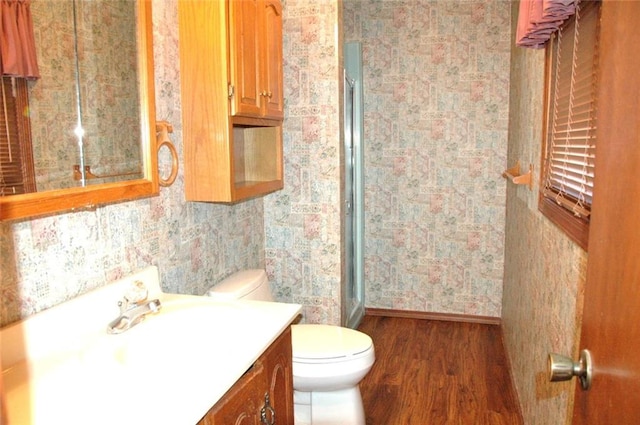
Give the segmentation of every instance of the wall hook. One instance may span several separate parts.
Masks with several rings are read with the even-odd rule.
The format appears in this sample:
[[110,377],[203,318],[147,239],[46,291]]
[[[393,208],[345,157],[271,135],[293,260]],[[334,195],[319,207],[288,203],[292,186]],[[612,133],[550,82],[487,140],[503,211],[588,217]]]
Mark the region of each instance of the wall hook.
[[518,160],[515,165],[509,168],[502,173],[502,177],[509,179],[513,184],[520,185],[527,185],[529,188],[529,190],[532,190],[533,178],[532,180],[533,168],[532,164],[529,165],[529,170],[526,174],[521,174],[520,165],[520,161]]

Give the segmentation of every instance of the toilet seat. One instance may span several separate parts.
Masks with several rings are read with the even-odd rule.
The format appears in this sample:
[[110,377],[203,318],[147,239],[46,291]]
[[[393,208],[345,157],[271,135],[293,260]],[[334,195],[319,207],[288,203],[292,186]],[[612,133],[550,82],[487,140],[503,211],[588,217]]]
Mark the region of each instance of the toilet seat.
[[337,326],[314,324],[292,325],[292,341],[293,361],[298,363],[319,364],[346,362],[352,362],[358,359],[371,356],[373,349],[373,341],[367,334],[351,329]]
[[337,326],[304,324],[302,325],[292,325],[292,346],[293,356],[292,367],[294,392],[298,392],[298,398],[301,392],[320,392],[346,390],[350,388],[356,390],[358,384],[371,368],[375,360],[374,344],[369,336],[354,330]]

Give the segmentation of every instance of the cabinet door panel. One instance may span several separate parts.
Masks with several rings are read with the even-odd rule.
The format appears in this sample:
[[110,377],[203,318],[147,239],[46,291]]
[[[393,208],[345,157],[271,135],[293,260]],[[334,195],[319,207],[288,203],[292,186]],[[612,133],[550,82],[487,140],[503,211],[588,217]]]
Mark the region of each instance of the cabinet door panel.
[[230,52],[231,56],[231,83],[234,87],[232,98],[232,115],[252,116],[257,117],[261,116],[261,97],[260,66],[261,57],[260,50],[260,29],[258,19],[261,0],[244,0],[242,1],[231,1],[229,4],[231,40],[232,44]]
[[265,375],[263,365],[258,361],[225,395],[205,416],[197,425],[261,425],[260,410],[263,405],[265,382]]
[[264,358],[264,365],[267,376],[269,392],[272,405],[276,414],[278,424],[294,424],[293,411],[293,389],[292,366],[292,353],[290,329],[288,329],[279,337],[265,353]]
[[288,327],[270,346],[260,357],[249,371],[239,379],[236,383],[209,411],[196,425],[261,425],[261,411],[266,405],[266,398],[268,394],[270,409],[266,408],[268,421],[275,418],[277,424],[286,425],[294,425],[292,361],[291,331]]
[[265,108],[264,115],[269,118],[282,119],[284,115],[283,86],[283,63],[282,52],[283,48],[282,29],[282,7],[279,0],[266,0],[262,6],[262,21],[264,25],[263,33],[264,35],[263,42],[265,44],[262,49],[264,55],[262,61],[263,66],[262,75],[264,89],[266,93],[265,99]]

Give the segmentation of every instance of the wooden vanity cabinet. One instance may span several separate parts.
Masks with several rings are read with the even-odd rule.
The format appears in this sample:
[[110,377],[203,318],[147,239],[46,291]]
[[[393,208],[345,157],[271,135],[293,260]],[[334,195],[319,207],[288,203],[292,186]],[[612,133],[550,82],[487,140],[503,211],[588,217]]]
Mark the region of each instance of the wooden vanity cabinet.
[[217,403],[209,411],[198,423],[198,425],[259,425],[266,424],[293,425],[293,392],[291,332],[289,327],[261,356],[255,363]]
[[280,0],[178,0],[179,20],[180,66],[184,155],[185,196],[188,201],[220,202],[231,203],[265,194],[283,188],[282,127],[283,109],[282,26],[282,8]]

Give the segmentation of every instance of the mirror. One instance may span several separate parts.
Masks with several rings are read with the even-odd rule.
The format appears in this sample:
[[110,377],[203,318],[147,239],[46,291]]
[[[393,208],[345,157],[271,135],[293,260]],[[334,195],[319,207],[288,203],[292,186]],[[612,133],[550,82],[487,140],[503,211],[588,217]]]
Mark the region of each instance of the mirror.
[[141,178],[141,154],[139,142],[139,108],[136,23],[136,3],[132,0],[33,0],[30,7],[41,78],[28,82],[29,116],[37,191],[60,189],[137,178]]
[[[4,220],[43,215],[75,209],[92,208],[96,205],[154,195],[158,193],[153,64],[151,7],[150,0],[77,0],[70,2],[55,0],[31,0],[36,43],[44,46],[37,48],[41,67],[41,79],[29,83],[29,109],[36,179],[37,192],[0,197],[0,219]],[[46,58],[41,60],[40,50]],[[107,40],[96,38],[105,35]]]

